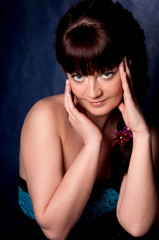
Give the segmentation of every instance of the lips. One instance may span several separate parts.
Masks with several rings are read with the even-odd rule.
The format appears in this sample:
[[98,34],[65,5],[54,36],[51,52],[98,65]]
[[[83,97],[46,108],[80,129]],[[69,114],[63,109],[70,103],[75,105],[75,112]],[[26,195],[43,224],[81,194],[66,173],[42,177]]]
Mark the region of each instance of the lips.
[[107,100],[102,100],[100,101],[93,102],[89,102],[92,106],[96,106],[97,107],[102,106],[105,102]]

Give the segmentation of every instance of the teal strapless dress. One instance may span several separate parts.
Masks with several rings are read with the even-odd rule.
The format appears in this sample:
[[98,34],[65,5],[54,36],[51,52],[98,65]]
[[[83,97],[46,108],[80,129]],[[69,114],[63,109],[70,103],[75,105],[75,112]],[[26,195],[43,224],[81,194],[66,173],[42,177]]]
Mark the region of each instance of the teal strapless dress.
[[[91,221],[101,217],[104,213],[115,211],[117,205],[119,194],[115,189],[111,187],[111,184],[109,180],[103,178],[96,182],[94,185],[92,192],[84,210],[79,220],[79,223],[83,223]],[[35,216],[34,214],[32,202],[30,196],[28,192],[26,181],[20,177],[18,177],[18,202],[20,207],[24,214],[28,216],[30,218],[35,220]]]

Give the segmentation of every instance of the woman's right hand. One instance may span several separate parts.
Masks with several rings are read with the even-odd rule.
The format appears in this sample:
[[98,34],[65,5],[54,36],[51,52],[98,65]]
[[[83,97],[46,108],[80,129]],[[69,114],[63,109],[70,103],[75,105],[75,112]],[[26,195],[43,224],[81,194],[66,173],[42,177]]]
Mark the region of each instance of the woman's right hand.
[[82,113],[78,111],[78,110],[75,106],[72,100],[71,91],[71,86],[69,82],[69,80],[66,81],[65,94],[65,100],[64,105],[67,112],[69,121],[71,124],[81,136],[83,138],[84,144],[88,144],[89,145],[93,143],[94,144],[100,143],[102,139],[102,134],[99,128],[89,119]]

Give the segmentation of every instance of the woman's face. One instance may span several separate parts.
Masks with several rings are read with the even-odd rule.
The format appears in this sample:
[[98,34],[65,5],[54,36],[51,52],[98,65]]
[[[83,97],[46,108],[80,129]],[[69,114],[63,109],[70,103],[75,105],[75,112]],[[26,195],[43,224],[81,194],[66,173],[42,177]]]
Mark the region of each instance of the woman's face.
[[92,114],[96,116],[102,116],[110,113],[120,102],[122,98],[123,92],[120,76],[119,67],[115,67],[114,69],[106,71],[106,72],[102,74],[96,73],[94,75],[88,76],[82,76],[78,75],[75,73],[71,74],[67,73],[67,76],[69,80],[72,90],[78,101],[84,108]]

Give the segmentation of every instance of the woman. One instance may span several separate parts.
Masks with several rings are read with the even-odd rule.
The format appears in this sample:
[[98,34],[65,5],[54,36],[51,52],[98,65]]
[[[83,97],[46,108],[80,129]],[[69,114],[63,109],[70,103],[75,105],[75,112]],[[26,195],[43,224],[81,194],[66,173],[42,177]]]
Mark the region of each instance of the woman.
[[67,76],[65,93],[43,99],[36,103],[29,112],[22,127],[20,152],[19,195],[20,228],[23,239],[30,232],[35,235],[35,239],[52,239],[56,240],[71,239],[124,239],[124,234],[128,233],[136,238],[145,235],[158,220],[158,194],[155,169],[157,165],[158,153],[158,139],[155,129],[147,125],[141,110],[149,81],[147,75],[147,63],[144,40],[144,35],[138,24],[131,14],[120,5],[109,0],[96,0],[94,1],[83,1],[72,7],[63,17],[57,25],[55,46],[57,59]]

